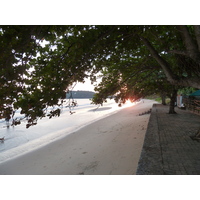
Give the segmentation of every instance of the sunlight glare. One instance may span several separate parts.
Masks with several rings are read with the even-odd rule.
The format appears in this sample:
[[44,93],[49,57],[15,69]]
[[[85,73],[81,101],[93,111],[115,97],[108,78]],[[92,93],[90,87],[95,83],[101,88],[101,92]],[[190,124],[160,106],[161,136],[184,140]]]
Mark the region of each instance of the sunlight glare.
[[123,106],[124,107],[130,107],[136,104],[136,102],[131,102],[131,100],[127,100]]

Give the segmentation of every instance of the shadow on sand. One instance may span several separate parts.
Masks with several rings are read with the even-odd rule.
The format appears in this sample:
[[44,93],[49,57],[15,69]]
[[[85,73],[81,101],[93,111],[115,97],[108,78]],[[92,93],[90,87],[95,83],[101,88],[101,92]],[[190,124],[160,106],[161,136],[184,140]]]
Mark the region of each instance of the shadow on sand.
[[97,111],[102,111],[111,109],[113,107],[103,107],[101,108],[97,108],[89,110],[88,112],[91,112],[94,111],[92,112]]

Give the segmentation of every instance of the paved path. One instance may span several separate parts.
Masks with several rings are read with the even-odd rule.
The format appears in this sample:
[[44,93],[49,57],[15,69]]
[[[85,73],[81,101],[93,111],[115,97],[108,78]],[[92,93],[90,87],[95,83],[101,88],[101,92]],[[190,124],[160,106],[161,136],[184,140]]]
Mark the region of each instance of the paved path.
[[152,110],[146,134],[142,152],[138,166],[137,173],[139,175],[196,175],[200,174],[200,142],[192,140],[189,136],[193,135],[198,129],[200,125],[200,116],[192,113],[186,110],[176,109],[177,114],[173,115],[167,114],[169,107],[158,104],[154,104]]

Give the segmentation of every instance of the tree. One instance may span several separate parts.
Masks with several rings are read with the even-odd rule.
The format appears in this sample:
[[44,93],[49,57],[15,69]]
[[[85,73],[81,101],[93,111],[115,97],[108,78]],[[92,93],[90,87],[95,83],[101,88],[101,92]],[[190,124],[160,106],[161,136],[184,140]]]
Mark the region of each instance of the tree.
[[[141,39],[147,48],[150,52],[153,58],[159,63],[171,84],[176,85],[180,85],[188,87],[200,88],[199,77],[200,77],[199,64],[200,46],[199,48],[200,43],[199,30],[200,30],[199,26],[168,26],[168,30],[164,27],[165,32],[159,37],[158,35],[157,41],[161,40],[160,41],[163,45],[161,50],[156,49],[150,39],[144,36],[141,37]],[[176,68],[173,67],[173,63],[167,62],[169,61],[162,57],[160,53],[163,52],[173,55],[179,58],[181,66],[176,66]],[[163,27],[159,27],[156,31],[163,31]],[[150,32],[155,32],[155,30],[152,30],[152,27],[150,27]]]
[[[140,26],[1,26],[0,29],[0,61],[1,69],[0,74],[1,78],[0,83],[1,118],[8,118],[12,117],[16,109],[21,108],[21,113],[23,113],[28,120],[27,127],[36,124],[38,119],[48,115],[49,117],[61,115],[59,107],[63,103],[62,99],[69,86],[77,81],[83,81],[85,77],[89,77],[87,72],[91,72],[90,79],[95,82],[95,74],[108,66],[112,66],[112,73],[118,62],[118,58],[123,58],[124,62],[128,63],[126,73],[132,74],[128,80],[134,80],[134,77],[143,72],[140,66],[144,67],[145,74],[149,69],[150,64],[149,59],[153,58],[160,70],[164,72],[168,80],[172,85],[179,86],[188,86],[200,88],[199,79],[200,74],[199,65],[199,49],[200,44],[199,40],[199,26]],[[114,82],[110,84],[111,89],[102,91],[105,93],[117,91],[116,87],[121,87],[121,97],[126,98],[126,94],[130,94],[124,86],[126,81],[122,84],[119,73],[119,80],[113,79]],[[131,72],[132,68],[131,63],[133,59],[138,71]],[[59,108],[53,109],[49,114],[46,107],[55,105]],[[145,95],[142,90],[136,94],[140,96]],[[15,120],[14,124],[20,123],[20,121]],[[125,80],[127,76],[121,78]]]
[[[169,114],[174,114],[176,113],[174,109],[175,105],[178,87],[172,85],[168,82],[164,73],[160,70],[159,66],[156,66],[155,60],[154,63],[150,60],[150,62],[140,66],[137,58],[136,64],[130,60],[126,62],[123,57],[118,60],[117,64],[106,67],[102,72],[102,81],[95,89],[97,93],[93,99],[93,103],[98,104],[102,104],[107,99],[109,95],[113,95],[110,97],[114,97],[116,102],[120,105],[126,102],[126,100],[136,101],[136,100],[152,94],[158,94],[161,96],[165,95],[170,98]],[[130,61],[132,66],[130,68]]]
[[[25,26],[1,26],[0,31],[1,42],[0,61],[1,68],[0,75],[1,79],[0,88],[1,113],[0,118],[5,118],[9,120],[14,114],[16,109],[21,108],[21,114],[23,114],[27,120],[27,128],[36,124],[38,119],[47,116],[51,117],[60,115],[60,107],[64,101],[59,99],[65,98],[65,94],[70,85],[77,81],[83,81],[87,74],[92,68],[92,62],[93,54],[89,55],[90,47],[98,40],[92,31],[90,31],[90,37],[86,40],[83,35],[80,35],[80,31],[87,32],[88,29],[92,29],[88,26]],[[20,119],[16,119],[12,122],[15,125],[20,123]],[[48,106],[52,107],[52,111],[48,112],[47,111]],[[58,108],[53,108],[55,104]],[[45,44],[41,43],[45,40]]]

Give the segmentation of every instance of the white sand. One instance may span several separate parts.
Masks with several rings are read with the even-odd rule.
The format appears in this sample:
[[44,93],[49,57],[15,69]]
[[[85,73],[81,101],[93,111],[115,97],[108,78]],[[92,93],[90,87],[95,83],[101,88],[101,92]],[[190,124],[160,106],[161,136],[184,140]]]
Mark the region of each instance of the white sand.
[[53,175],[74,175],[78,174],[91,175],[107,175],[111,174],[118,175],[130,175],[135,174],[141,151],[148,122],[150,115],[145,115],[139,116],[139,114],[150,109],[155,101],[145,100],[144,103],[140,103],[134,106],[126,108],[112,115],[95,122],[63,138],[53,142],[43,147],[15,158],[7,161],[0,164],[0,174],[6,174],[13,175],[17,174],[22,175],[46,175],[44,174]]

